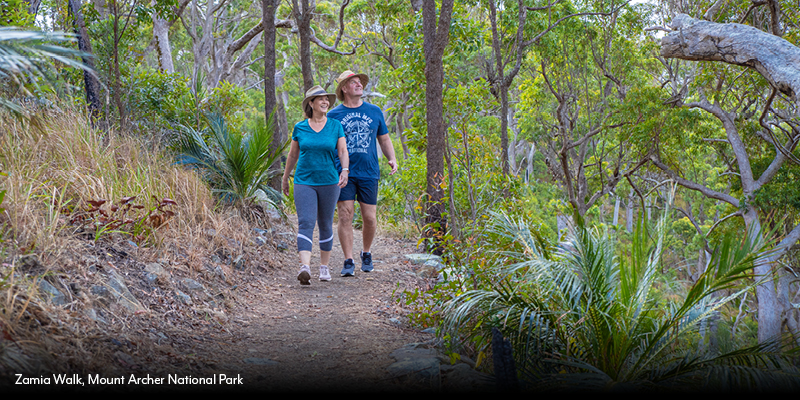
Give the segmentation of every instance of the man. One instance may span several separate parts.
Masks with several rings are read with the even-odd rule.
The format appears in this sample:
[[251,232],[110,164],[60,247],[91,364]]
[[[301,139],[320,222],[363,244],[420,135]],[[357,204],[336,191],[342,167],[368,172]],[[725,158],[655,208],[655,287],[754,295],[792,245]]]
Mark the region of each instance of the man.
[[341,121],[345,133],[350,161],[348,183],[341,191],[337,206],[339,220],[337,230],[346,261],[340,275],[346,277],[354,275],[355,265],[353,258],[353,229],[352,224],[355,200],[359,202],[363,221],[362,235],[363,247],[361,254],[361,270],[366,273],[373,270],[371,247],[377,227],[376,207],[380,174],[376,143],[380,145],[382,151],[392,169],[391,174],[397,172],[397,164],[395,154],[382,111],[379,107],[362,101],[363,89],[368,83],[368,76],[347,70],[339,76],[335,93],[342,103],[328,112],[328,117]]

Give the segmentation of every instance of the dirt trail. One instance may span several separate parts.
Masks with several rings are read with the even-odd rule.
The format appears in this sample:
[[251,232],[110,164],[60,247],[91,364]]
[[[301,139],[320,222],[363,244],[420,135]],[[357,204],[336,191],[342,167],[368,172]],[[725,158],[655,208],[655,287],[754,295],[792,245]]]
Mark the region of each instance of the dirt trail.
[[[312,260],[312,280],[310,286],[301,286],[296,278],[299,263],[294,243],[287,243],[290,249],[282,253],[284,260],[271,276],[254,280],[243,292],[240,308],[231,311],[230,335],[228,339],[220,337],[216,346],[209,343],[198,346],[200,352],[214,352],[222,371],[241,372],[247,389],[287,391],[307,390],[314,391],[385,391],[412,388],[391,378],[385,368],[394,362],[389,353],[407,344],[429,341],[433,336],[401,325],[390,319],[401,316],[402,310],[392,298],[394,292],[415,287],[420,280],[411,273],[411,266],[402,255],[415,252],[414,243],[381,236],[379,232],[372,247],[375,270],[369,273],[360,272],[360,260],[356,258],[356,272],[354,277],[341,278],[339,273],[344,260],[337,234],[334,241],[331,265],[332,282],[318,281],[319,253],[316,236]],[[362,249],[361,232],[356,229],[354,249],[357,253]],[[228,356],[226,360],[220,359],[220,351]]]

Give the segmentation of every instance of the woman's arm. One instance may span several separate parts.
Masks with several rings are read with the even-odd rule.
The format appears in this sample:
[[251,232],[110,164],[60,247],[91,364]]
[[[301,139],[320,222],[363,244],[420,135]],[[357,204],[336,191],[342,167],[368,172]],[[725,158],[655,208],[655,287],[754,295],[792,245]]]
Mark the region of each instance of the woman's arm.
[[287,157],[285,169],[282,179],[282,191],[284,195],[289,196],[289,178],[296,165],[299,155],[299,145],[296,140],[292,140],[289,153]]
[[338,155],[342,169],[338,185],[340,188],[344,188],[347,184],[348,179],[349,175],[349,156],[347,148],[346,137],[339,137],[337,144]]

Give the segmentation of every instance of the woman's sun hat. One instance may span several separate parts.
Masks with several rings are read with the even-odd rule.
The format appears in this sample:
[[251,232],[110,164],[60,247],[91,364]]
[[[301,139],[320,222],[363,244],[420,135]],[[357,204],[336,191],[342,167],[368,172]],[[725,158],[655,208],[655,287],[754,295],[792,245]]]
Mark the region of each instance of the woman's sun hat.
[[342,89],[343,84],[352,77],[357,76],[360,78],[361,83],[363,87],[366,87],[369,81],[369,77],[365,74],[357,74],[349,70],[346,70],[336,79],[337,85],[335,92],[337,97],[340,101],[344,101],[344,95]]
[[327,93],[323,88],[318,85],[315,85],[306,92],[305,97],[302,102],[302,109],[305,110],[308,103],[310,101],[314,98],[320,96],[327,96],[329,101],[329,109],[333,108],[333,106],[336,100],[336,95],[332,93]]

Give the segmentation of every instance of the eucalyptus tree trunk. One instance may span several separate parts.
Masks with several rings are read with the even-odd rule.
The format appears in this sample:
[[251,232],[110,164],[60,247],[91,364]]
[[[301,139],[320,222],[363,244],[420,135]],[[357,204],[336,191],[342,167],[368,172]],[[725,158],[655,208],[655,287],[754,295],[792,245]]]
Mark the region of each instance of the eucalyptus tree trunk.
[[501,141],[501,163],[503,175],[507,175],[509,171],[508,136],[508,122],[506,118],[508,111],[508,86],[504,77],[502,57],[500,43],[498,35],[496,8],[494,0],[489,0],[491,20],[492,38],[492,46],[496,64],[496,71],[497,77],[495,83],[498,93],[501,105],[500,123],[501,123],[500,131]]
[[[437,24],[436,0],[423,0],[422,5],[424,46],[425,62],[426,90],[427,149],[426,153],[427,167],[427,177],[426,192],[428,197],[426,207],[426,224],[439,226],[426,234],[430,237],[447,232],[447,223],[444,213],[444,192],[441,184],[444,178],[444,157],[446,142],[446,128],[443,117],[443,97],[444,71],[442,57],[449,40],[449,30],[454,0],[443,0]],[[437,242],[431,248],[435,254],[440,255],[443,250]]]
[[[783,93],[796,105],[800,105],[800,49],[779,36],[740,24],[721,24],[693,19],[683,13],[674,18],[670,26],[673,30],[662,38],[661,53],[664,57],[700,61],[719,61],[755,69],[768,81],[774,91],[764,109],[768,110],[776,91]],[[730,148],[734,155],[742,188],[741,199],[714,190],[680,176],[656,156],[652,159],[654,164],[683,186],[700,192],[707,197],[727,202],[738,209],[750,234],[757,240],[764,240],[760,217],[757,209],[751,205],[756,193],[775,176],[785,162],[793,157],[791,153],[800,141],[800,134],[794,132],[785,144],[774,138],[761,138],[776,147],[776,154],[761,176],[755,177],[750,164],[749,155],[736,125],[737,112],[724,111],[719,103],[711,103],[703,97],[699,101],[686,104],[691,108],[699,108],[712,115],[722,123]],[[783,322],[791,329],[798,329],[786,290],[779,291],[774,282],[786,281],[776,261],[785,254],[786,250],[800,239],[800,224],[798,224],[768,253],[760,255],[755,264],[754,271],[757,278],[765,281],[756,288],[758,307],[758,341],[763,343],[780,337]],[[778,26],[774,14],[772,28]],[[766,110],[760,119],[766,117]]]
[[634,207],[635,203],[634,198],[634,192],[632,188],[627,198],[626,211],[626,231],[629,233],[633,232],[634,216]]
[[122,100],[122,76],[120,64],[120,45],[131,20],[136,9],[136,1],[126,10],[124,0],[110,0],[110,16],[112,20],[112,70],[113,74],[112,81],[112,99],[117,109],[118,115],[118,120],[121,127],[125,126],[127,119],[127,115],[125,105]]
[[38,10],[41,4],[41,0],[22,0],[29,4],[28,5],[28,13],[34,16],[38,13]]
[[534,168],[533,159],[535,154],[536,148],[535,143],[531,143],[526,159],[527,160],[525,180],[525,183],[529,183],[530,179],[532,174],[533,176]]
[[153,36],[155,43],[155,47],[160,70],[170,74],[175,73],[169,38],[169,32],[170,23],[166,20],[162,18],[155,12],[153,12],[152,21],[153,19]]
[[298,35],[300,40],[299,47],[301,70],[303,78],[304,92],[310,89],[314,84],[312,62],[310,45],[311,43],[311,29],[310,24],[315,6],[314,0],[301,0],[302,4],[299,6],[297,0],[292,0],[294,17],[296,21],[298,31]]
[[762,31],[750,26],[739,24],[722,24],[694,19],[684,14],[680,14],[673,19],[671,26],[673,31],[662,38],[661,53],[663,57],[697,61],[718,61],[753,68],[759,72],[772,86],[796,102],[800,107],[800,49],[788,41],[778,36]]
[[101,108],[100,93],[101,88],[100,83],[93,71],[95,68],[93,56],[93,50],[91,44],[81,11],[80,12],[81,4],[80,0],[68,0],[69,9],[74,19],[74,28],[78,38],[78,45],[79,49],[82,53],[82,61],[91,71],[83,71],[86,99],[94,124],[99,117]]
[[[277,8],[279,4],[280,0],[262,0],[262,16],[264,51],[264,69],[265,117],[268,122],[271,118],[273,122],[273,139],[270,146],[270,151],[274,153],[279,149],[283,141],[281,128],[277,120],[277,111],[276,84],[275,80],[276,70],[276,55],[275,51],[276,29],[274,22]],[[270,180],[269,185],[280,193],[281,185],[281,180],[279,172],[283,169],[280,162],[273,164],[271,170],[275,174]]]

